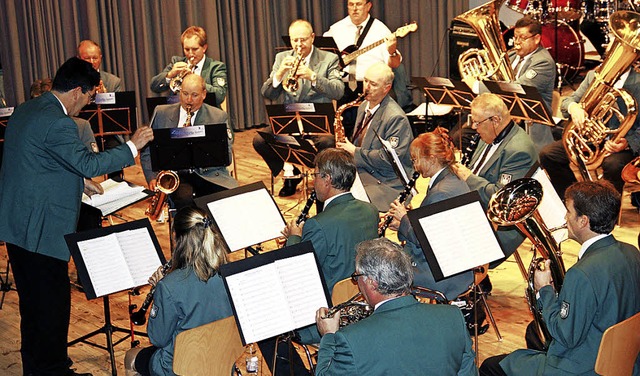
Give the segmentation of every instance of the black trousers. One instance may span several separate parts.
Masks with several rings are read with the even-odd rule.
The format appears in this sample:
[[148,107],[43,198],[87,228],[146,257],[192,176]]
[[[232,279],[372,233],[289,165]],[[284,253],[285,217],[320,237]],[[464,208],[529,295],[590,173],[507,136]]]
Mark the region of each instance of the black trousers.
[[508,354],[499,355],[487,358],[481,365],[479,369],[479,376],[506,376],[506,374],[502,368],[500,367],[499,362],[503,360]]
[[[562,200],[566,189],[573,183],[577,181],[570,167],[570,162],[563,145],[562,141],[556,141],[543,148],[540,152],[540,164],[547,172],[553,185]],[[601,166],[603,171],[603,178],[611,182],[617,190],[621,193],[625,182],[621,179],[621,172],[625,165],[633,159],[633,154],[629,149],[621,152],[613,154],[605,158]]]
[[21,342],[21,352],[24,375],[69,375],[71,362],[67,353],[67,341],[70,316],[70,281],[68,275],[68,262],[28,251],[13,244],[7,243],[7,250],[19,298]]
[[[282,159],[264,139],[260,134],[256,133],[253,139],[253,145],[254,149],[265,161],[272,173],[272,177],[276,177],[284,167],[284,162]],[[314,144],[317,150],[320,151],[328,148],[335,147],[335,140],[334,136],[311,136],[310,139]],[[265,131],[271,133],[271,129]]]

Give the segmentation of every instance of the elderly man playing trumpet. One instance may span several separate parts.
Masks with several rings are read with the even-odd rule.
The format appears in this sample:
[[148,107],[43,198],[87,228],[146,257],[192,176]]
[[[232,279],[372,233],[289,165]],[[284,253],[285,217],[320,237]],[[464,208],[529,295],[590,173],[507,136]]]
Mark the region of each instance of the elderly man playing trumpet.
[[380,238],[359,243],[356,249],[356,267],[352,277],[368,304],[376,308],[371,316],[339,330],[339,314],[326,318],[328,309],[323,307],[316,312],[316,321],[320,332],[323,336],[320,344],[315,375],[477,375],[471,341],[460,310],[453,306],[419,303],[409,292],[414,277],[410,258],[399,245],[385,238]]

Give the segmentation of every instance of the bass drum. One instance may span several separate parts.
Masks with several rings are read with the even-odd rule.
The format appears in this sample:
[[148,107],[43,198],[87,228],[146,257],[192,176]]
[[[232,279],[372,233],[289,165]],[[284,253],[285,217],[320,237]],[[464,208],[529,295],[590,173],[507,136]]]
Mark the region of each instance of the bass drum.
[[[573,79],[582,67],[584,60],[584,42],[574,30],[565,21],[559,21],[550,23],[542,24],[541,45],[549,51],[556,63],[560,65],[562,77],[568,80]],[[515,27],[511,27],[502,34],[508,49],[512,49],[514,45],[513,41],[514,31]]]

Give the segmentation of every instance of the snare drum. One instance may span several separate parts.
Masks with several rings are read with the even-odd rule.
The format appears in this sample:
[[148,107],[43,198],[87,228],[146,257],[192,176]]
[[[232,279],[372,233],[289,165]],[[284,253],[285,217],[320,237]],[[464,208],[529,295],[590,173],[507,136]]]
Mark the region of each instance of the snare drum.
[[582,13],[582,5],[580,0],[547,0],[548,6],[547,8],[548,14],[546,21],[552,22],[556,20],[568,21],[572,21],[580,18]]
[[545,17],[546,11],[546,4],[548,0],[509,0],[506,6],[511,9],[529,16],[535,19],[540,20]]

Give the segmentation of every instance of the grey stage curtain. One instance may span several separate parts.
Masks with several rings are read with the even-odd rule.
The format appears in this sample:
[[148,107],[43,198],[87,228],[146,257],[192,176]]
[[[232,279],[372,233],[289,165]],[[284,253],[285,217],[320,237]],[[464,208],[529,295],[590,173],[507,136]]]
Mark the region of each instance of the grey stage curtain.
[[[208,56],[227,63],[229,85],[228,108],[234,128],[241,129],[266,121],[264,102],[258,91],[271,70],[276,47],[283,45],[280,36],[286,34],[289,23],[298,17],[310,20],[317,35],[321,35],[334,22],[346,16],[346,1],[338,0],[145,0],[0,0],[0,54],[4,71],[5,96],[9,105],[19,104],[28,98],[30,85],[35,79],[53,76],[58,66],[68,58],[75,55],[78,42],[83,39],[93,39],[102,46],[103,54],[102,68],[123,78],[126,90],[136,90],[140,116],[143,122],[147,121],[145,97],[154,95],[149,88],[150,79],[163,69],[172,55],[182,55],[180,35],[186,27],[197,24],[208,31]],[[468,8],[468,0],[374,0],[372,14],[383,21],[393,30],[410,21],[417,21],[420,29],[398,42],[409,74],[414,76],[447,75],[448,47],[446,42],[447,30],[451,19]]]

